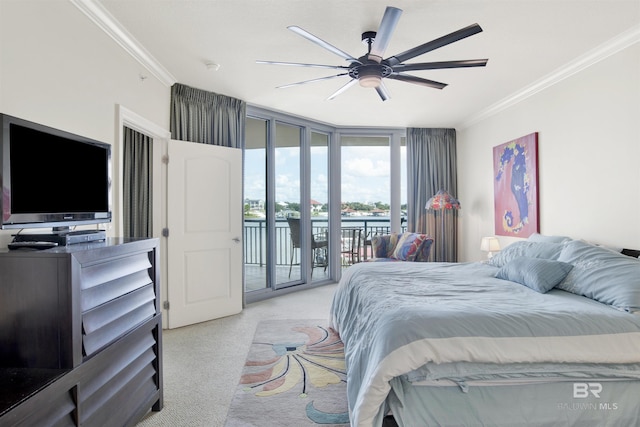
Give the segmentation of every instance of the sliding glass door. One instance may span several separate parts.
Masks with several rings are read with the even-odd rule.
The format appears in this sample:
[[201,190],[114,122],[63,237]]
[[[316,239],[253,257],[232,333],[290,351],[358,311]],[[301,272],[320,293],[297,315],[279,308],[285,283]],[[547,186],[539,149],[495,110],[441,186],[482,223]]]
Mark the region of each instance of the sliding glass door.
[[245,222],[245,293],[259,295],[276,290],[328,280],[330,276],[330,269],[328,221],[330,135],[303,125],[288,123],[275,119],[248,117],[246,134],[244,172]]
[[248,117],[246,121],[246,131],[244,155],[244,237],[245,292],[261,291],[268,287],[267,270],[267,182],[266,178],[267,164],[267,140],[269,121],[261,119]]

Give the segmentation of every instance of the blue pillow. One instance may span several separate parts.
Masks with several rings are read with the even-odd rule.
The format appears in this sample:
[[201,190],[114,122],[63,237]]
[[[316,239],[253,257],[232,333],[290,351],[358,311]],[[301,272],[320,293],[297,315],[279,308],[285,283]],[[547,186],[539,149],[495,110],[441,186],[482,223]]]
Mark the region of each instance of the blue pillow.
[[537,233],[532,233],[528,238],[529,241],[537,242],[560,243],[566,242],[572,240],[571,238],[566,236],[544,235]]
[[571,264],[558,261],[539,258],[523,257],[516,257],[501,268],[496,274],[497,278],[516,282],[540,293],[545,293],[552,289],[564,279],[573,267]]
[[640,312],[640,262],[633,258],[600,246],[595,246],[582,241],[575,240],[567,243],[560,255],[559,260],[573,265],[574,267],[563,281],[557,287],[563,290],[587,297],[622,310],[630,312]]
[[536,258],[550,259],[554,260],[557,259],[564,246],[562,243],[538,242],[534,242],[525,240],[512,243],[492,257],[488,262],[488,264],[496,267],[502,267],[510,261],[517,257],[522,256]]

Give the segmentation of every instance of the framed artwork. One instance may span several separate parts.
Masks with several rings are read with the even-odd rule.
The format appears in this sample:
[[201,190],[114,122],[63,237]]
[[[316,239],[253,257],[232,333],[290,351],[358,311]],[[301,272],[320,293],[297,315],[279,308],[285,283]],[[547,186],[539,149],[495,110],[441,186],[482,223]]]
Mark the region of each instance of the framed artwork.
[[539,232],[538,164],[538,133],[536,132],[502,144],[493,148],[495,227],[495,234],[499,235],[526,238],[535,232]]

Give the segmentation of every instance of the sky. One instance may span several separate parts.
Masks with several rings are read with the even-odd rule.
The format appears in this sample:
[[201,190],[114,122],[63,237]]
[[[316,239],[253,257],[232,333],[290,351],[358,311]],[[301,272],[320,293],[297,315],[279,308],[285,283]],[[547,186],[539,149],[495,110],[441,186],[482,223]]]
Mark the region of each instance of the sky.
[[[342,173],[341,202],[354,202],[369,203],[382,202],[388,204],[390,200],[389,172],[390,168],[389,147],[375,146],[366,147],[358,146],[344,146],[341,152]],[[299,202],[300,181],[299,148],[277,148],[275,161],[276,201],[281,202]],[[266,175],[264,150],[245,150],[245,198],[266,200]],[[328,200],[327,151],[326,147],[311,147],[311,198],[325,204]],[[402,162],[403,166],[402,177],[401,203],[406,203],[406,187],[405,148],[402,147]]]

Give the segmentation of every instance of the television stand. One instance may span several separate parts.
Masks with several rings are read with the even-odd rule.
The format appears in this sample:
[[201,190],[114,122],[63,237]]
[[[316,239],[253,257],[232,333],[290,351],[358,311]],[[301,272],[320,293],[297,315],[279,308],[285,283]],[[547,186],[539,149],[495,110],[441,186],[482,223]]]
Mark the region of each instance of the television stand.
[[47,251],[0,251],[0,270],[2,326],[0,330],[0,427],[68,426],[85,427],[120,426],[134,427],[150,410],[159,411],[163,406],[162,347],[159,247],[158,239],[109,238],[104,243],[61,247]]
[[88,243],[92,242],[105,241],[106,238],[106,234],[105,230],[82,230],[74,231],[60,230],[58,231],[54,229],[51,233],[41,233],[33,234],[29,233],[25,234],[17,234],[13,236],[13,242],[24,242],[28,241],[45,242],[57,243],[59,246],[63,246],[80,243]]

